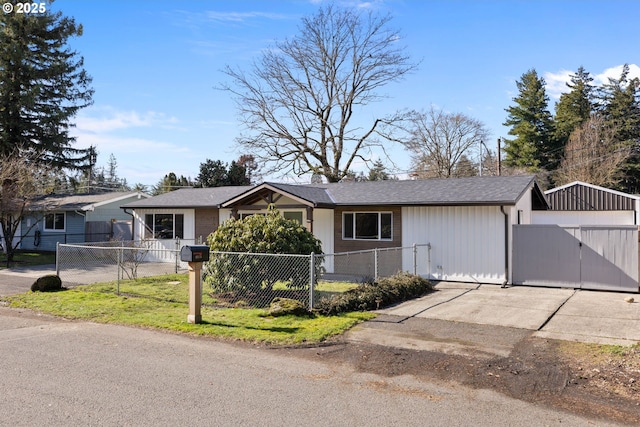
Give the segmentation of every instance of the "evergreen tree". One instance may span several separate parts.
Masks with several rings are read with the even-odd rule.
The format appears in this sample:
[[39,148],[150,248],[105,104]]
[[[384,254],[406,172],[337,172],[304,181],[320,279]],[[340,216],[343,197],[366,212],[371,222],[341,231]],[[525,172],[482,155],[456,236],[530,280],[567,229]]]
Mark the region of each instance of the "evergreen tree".
[[549,98],[546,94],[544,78],[539,77],[535,69],[531,69],[522,75],[520,80],[516,84],[520,94],[513,100],[516,105],[507,108],[508,116],[504,125],[512,128],[508,133],[516,138],[511,140],[505,139],[506,165],[514,167],[524,167],[532,171],[536,171],[540,168],[549,170],[554,168],[558,161],[560,153],[553,135],[553,123],[548,107]]
[[629,67],[626,63],[623,68],[619,79],[610,78],[607,84],[603,85],[599,93],[599,111],[604,118],[604,123],[615,131],[615,139],[620,146],[631,153],[626,162],[622,167],[622,178],[617,189],[627,192],[634,193],[640,192],[640,82],[637,78],[629,79]]
[[237,162],[233,160],[229,166],[218,159],[214,161],[209,159],[200,164],[200,171],[196,181],[198,187],[208,187],[231,186],[249,185],[251,181],[249,176],[247,167],[245,166],[246,162],[243,162],[244,156]]
[[570,77],[571,82],[566,84],[570,91],[561,95],[559,100],[556,104],[556,109],[554,121],[555,129],[555,137],[558,142],[559,147],[565,147],[569,139],[570,133],[581,124],[588,120],[595,107],[594,102],[594,86],[592,85],[593,79],[583,67],[580,67],[577,72]]
[[387,172],[385,167],[381,160],[377,160],[369,171],[368,178],[369,181],[379,181],[392,179]]
[[234,186],[249,185],[250,181],[246,167],[240,163],[235,161],[232,161],[228,168],[226,183],[226,185]]
[[159,181],[156,185],[153,190],[153,195],[157,195],[165,193],[176,190],[180,188],[194,186],[190,179],[183,176],[182,175],[178,178],[175,173],[172,172],[166,175],[165,175],[163,179]]
[[466,155],[462,155],[461,157],[455,165],[452,176],[457,178],[466,177],[472,177],[478,175],[478,169],[476,164],[469,159]]
[[38,162],[60,168],[80,168],[85,164],[89,154],[87,150],[79,150],[72,147],[74,139],[69,133],[73,118],[80,109],[91,104],[93,91],[90,87],[91,79],[83,68],[83,58],[67,46],[68,40],[73,37],[82,35],[82,27],[71,18],[63,17],[60,12],[54,13],[48,11],[35,14],[0,13],[0,106],[0,157],[5,158],[26,152],[37,153]]

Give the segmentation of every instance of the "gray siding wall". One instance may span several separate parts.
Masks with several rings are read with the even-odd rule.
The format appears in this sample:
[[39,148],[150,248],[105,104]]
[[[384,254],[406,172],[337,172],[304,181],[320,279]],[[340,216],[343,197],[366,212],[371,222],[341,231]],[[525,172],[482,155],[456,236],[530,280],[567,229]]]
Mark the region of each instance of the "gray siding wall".
[[608,210],[612,211],[621,210],[635,211],[635,199],[622,195],[582,185],[575,185],[570,187],[547,194],[546,195],[551,210],[566,211],[599,211]]

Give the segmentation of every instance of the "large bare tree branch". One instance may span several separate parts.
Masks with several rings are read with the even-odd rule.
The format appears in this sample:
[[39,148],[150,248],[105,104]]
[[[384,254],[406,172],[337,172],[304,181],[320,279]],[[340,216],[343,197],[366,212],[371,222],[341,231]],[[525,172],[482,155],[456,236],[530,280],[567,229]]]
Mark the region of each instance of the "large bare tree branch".
[[292,173],[299,175],[311,172],[324,175],[328,181],[335,182],[345,177],[356,158],[369,162],[368,152],[372,147],[383,146],[384,136],[377,131],[381,120],[394,120],[390,117],[373,119],[368,125],[356,117],[362,108],[383,98],[377,91],[386,84],[400,79],[417,67],[404,53],[398,42],[400,34],[387,28],[391,18],[329,5],[321,9],[314,15],[303,19],[299,34],[292,38],[276,44],[275,49],[265,52],[248,72],[228,67],[223,71],[231,79],[231,83],[223,84],[220,88],[234,95],[244,132],[237,140],[244,150],[253,154],[266,166],[267,172]]
[[448,113],[441,110],[437,110],[432,107],[427,111],[412,113],[408,125],[405,129],[409,135],[404,142],[406,148],[411,152],[413,167],[418,176],[425,178],[447,178],[455,176],[458,163],[464,159],[468,160],[475,147],[479,147],[489,136],[489,132],[482,122],[459,113]]
[[622,167],[631,154],[631,147],[619,141],[616,136],[618,132],[615,128],[607,124],[601,114],[592,114],[588,120],[580,125],[571,133],[559,168],[555,174],[556,184],[561,185],[575,181],[581,181],[596,185],[607,187],[614,187],[622,178]]

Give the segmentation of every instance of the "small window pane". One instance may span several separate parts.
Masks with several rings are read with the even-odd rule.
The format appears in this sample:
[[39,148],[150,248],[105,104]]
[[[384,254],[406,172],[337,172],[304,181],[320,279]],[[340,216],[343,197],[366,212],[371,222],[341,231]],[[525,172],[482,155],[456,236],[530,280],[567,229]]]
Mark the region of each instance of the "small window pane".
[[54,223],[54,215],[52,214],[47,214],[45,217],[45,229],[53,229]]
[[173,214],[156,214],[155,216],[154,227],[155,237],[159,239],[173,239]]
[[153,229],[153,214],[146,214],[145,217],[145,224],[144,237],[145,239],[149,239],[154,238]]
[[284,212],[283,215],[285,219],[289,220],[293,220],[297,222],[298,222],[298,224],[302,225],[303,216],[302,212],[297,211],[291,211],[289,212]]
[[355,229],[356,239],[379,239],[378,226],[378,213],[356,213],[356,222]]
[[44,226],[45,230],[65,230],[65,213],[52,213],[45,215],[45,221]]
[[175,237],[180,239],[184,238],[184,215],[182,214],[176,214],[175,217]]
[[57,213],[59,214],[54,214],[55,219],[54,222],[54,229],[59,230],[64,230],[65,228],[65,215],[62,213]]
[[343,216],[343,235],[345,239],[353,239],[354,237],[354,218],[353,220],[354,215],[351,213],[345,213]]
[[390,213],[382,213],[381,216],[381,231],[380,238],[383,239],[391,239],[392,237],[392,214]]

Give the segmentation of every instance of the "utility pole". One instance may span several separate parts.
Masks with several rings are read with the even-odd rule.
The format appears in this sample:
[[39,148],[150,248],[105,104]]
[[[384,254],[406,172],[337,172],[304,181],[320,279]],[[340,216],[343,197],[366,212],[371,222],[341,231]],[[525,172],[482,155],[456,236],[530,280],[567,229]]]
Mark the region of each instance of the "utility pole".
[[484,144],[482,140],[480,140],[480,150],[479,167],[479,176],[482,177],[482,147]]
[[501,140],[500,136],[497,140],[497,175],[500,176],[501,176]]

